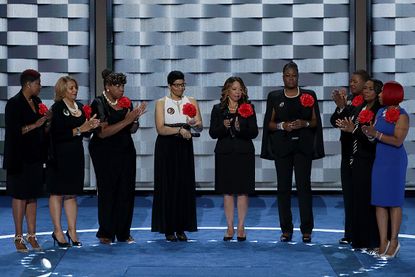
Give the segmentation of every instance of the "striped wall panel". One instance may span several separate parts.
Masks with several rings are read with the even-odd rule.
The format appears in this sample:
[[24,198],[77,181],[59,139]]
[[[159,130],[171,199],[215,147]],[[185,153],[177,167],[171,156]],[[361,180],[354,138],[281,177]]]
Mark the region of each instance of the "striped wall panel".
[[[0,107],[1,115],[0,120],[1,128],[0,133],[1,153],[3,153],[4,129],[4,107],[8,99],[16,94],[20,90],[19,77],[21,72],[28,68],[37,69],[41,74],[42,89],[40,96],[49,108],[53,103],[53,88],[58,78],[64,75],[70,74],[77,79],[79,86],[78,99],[88,103],[90,97],[89,80],[89,0],[61,0],[57,1],[51,0],[0,0]],[[85,170],[86,174],[85,186],[90,186],[90,163],[87,161]],[[5,172],[1,170],[0,181],[5,182]],[[86,158],[89,162],[89,156],[86,150]],[[2,155],[0,161],[2,165]]]
[[[137,188],[153,188],[153,156],[156,133],[154,126],[154,100],[167,94],[166,77],[169,71],[178,69],[185,72],[187,85],[185,94],[198,98],[201,108],[205,129],[201,137],[194,140],[197,185],[199,189],[212,189],[214,180],[214,159],[213,150],[216,143],[208,135],[210,112],[214,104],[218,102],[221,87],[227,77],[237,75],[243,78],[248,87],[250,98],[256,106],[258,124],[262,127],[266,98],[269,91],[282,85],[282,65],[291,60],[297,61],[300,71],[300,85],[316,91],[319,98],[324,125],[327,157],[314,163],[312,178],[314,187],[339,188],[339,131],[330,128],[329,117],[335,109],[329,95],[334,87],[348,85],[349,51],[349,1],[340,0],[290,1],[249,0],[243,1],[215,0],[136,1],[113,0],[114,67],[116,71],[124,72],[129,76],[125,94],[137,101],[149,101],[149,111],[143,118],[143,127],[135,136],[138,155]],[[260,134],[254,142],[256,150],[256,189],[275,189],[276,183],[274,163],[258,158],[262,139]]]

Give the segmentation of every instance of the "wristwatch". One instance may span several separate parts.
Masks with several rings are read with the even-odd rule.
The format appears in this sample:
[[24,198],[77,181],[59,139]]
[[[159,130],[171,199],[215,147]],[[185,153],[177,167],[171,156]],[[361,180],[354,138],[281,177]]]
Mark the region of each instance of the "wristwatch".
[[310,126],[310,122],[308,121],[306,121],[306,127],[305,125],[306,128]]
[[81,130],[80,127],[77,127],[76,130],[76,134],[74,135],[79,136],[81,136],[82,132],[81,134]]

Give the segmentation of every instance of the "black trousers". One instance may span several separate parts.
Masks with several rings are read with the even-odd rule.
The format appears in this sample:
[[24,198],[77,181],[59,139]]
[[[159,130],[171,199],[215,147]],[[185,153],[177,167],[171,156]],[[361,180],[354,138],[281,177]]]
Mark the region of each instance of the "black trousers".
[[352,238],[352,215],[353,197],[352,186],[353,188],[352,179],[352,171],[350,163],[350,155],[344,155],[341,160],[341,182],[343,195],[344,207],[344,237],[350,239]]
[[104,160],[94,163],[97,181],[98,193],[98,216],[99,228],[96,236],[99,238],[108,238],[114,241],[116,237],[118,241],[125,241],[129,238],[133,215],[134,206],[135,178],[136,174],[135,159],[125,157],[125,161],[117,159],[118,165]]
[[312,157],[299,152],[295,152],[287,156],[276,158],[275,163],[277,174],[278,198],[278,203],[280,226],[283,233],[293,233],[293,228],[291,206],[292,181],[293,169],[295,173],[295,179],[300,211],[300,217],[301,223],[300,228],[302,233],[311,234],[314,224],[312,206],[311,175]]

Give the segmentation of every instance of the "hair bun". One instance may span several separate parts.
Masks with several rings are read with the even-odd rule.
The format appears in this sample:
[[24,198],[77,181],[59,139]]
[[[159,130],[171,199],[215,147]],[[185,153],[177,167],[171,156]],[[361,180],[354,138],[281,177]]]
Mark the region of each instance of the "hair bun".
[[101,74],[102,74],[102,78],[105,80],[107,76],[111,74],[112,72],[112,71],[108,69],[104,69]]

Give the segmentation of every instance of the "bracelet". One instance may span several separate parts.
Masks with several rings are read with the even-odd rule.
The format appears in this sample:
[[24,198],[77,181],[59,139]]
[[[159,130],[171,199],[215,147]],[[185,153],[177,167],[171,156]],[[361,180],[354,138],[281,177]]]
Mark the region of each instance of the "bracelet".
[[282,125],[286,122],[281,122],[277,124],[277,130],[284,130],[284,126]]
[[24,128],[24,131],[27,133],[29,131],[29,127],[27,124]]
[[305,129],[306,128],[310,126],[310,122],[309,121],[305,121],[306,123]]
[[138,123],[138,120],[134,120],[133,123],[136,124]]
[[378,140],[381,141],[381,139],[383,135],[383,133],[380,133]]
[[76,130],[76,134],[74,135],[78,136],[81,136],[81,132],[82,134],[80,127],[77,127]]
[[181,131],[183,127],[181,126],[179,129],[178,133],[176,134],[180,134],[180,130]]

